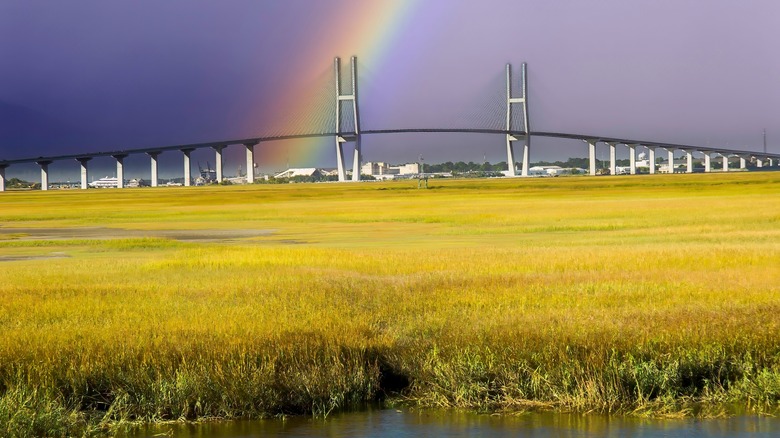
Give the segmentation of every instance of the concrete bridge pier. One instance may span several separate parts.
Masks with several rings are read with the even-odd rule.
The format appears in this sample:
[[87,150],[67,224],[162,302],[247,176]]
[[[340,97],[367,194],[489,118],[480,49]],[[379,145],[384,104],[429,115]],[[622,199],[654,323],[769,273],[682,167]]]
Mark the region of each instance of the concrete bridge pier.
[[93,158],[89,157],[82,157],[76,159],[80,164],[81,189],[88,189],[88,162]]
[[649,174],[655,174],[656,172],[656,164],[655,147],[651,147],[647,146],[648,152],[648,158],[649,170]]
[[686,173],[693,173],[693,151],[689,150],[685,150],[686,158]]
[[528,170],[530,166],[530,135],[526,135],[524,139],[522,157],[522,163],[521,176],[528,177]]
[[[507,63],[506,68],[506,121],[505,128],[509,131],[512,127],[512,84],[511,65]],[[508,176],[512,177],[516,176],[514,145],[513,142],[517,140],[513,135],[507,133],[506,138],[507,166]],[[527,172],[524,168],[520,171]]]
[[150,183],[151,187],[157,187],[159,178],[158,177],[158,157],[161,152],[156,151],[152,152],[147,152],[147,154],[150,158],[150,165],[151,167],[150,172]]
[[728,172],[729,170],[728,154],[722,154],[721,153],[723,162],[722,163],[722,168],[723,172]]
[[522,96],[523,124],[523,130],[527,133],[524,137],[522,160],[523,165],[522,172],[522,176],[527,177],[528,175],[528,170],[530,166],[530,145],[531,141],[530,132],[531,131],[528,108],[528,104],[527,63],[523,62],[521,65],[521,84]]
[[609,147],[610,157],[610,175],[617,175],[616,166],[616,143],[608,143]]
[[762,168],[763,166],[763,159],[759,157],[756,157],[756,167],[758,168]]
[[773,167],[774,163],[773,165],[773,160],[772,158],[768,158],[768,165],[769,167]]
[[129,155],[125,154],[117,154],[112,157],[116,160],[116,168],[117,188],[124,188],[123,160]]
[[629,152],[630,175],[635,175],[636,173],[636,144],[629,144],[628,146]]
[[347,140],[342,136],[336,136],[336,154],[337,168],[338,180],[341,182],[346,181],[345,166],[343,151],[343,145]]
[[[513,142],[517,139],[513,136],[507,133],[506,138],[507,166],[508,176],[512,177],[516,176],[515,159],[514,149]],[[524,171],[526,169],[521,169]]]
[[221,184],[223,177],[223,151],[226,146],[224,145],[217,145],[212,147],[215,152],[215,161],[216,181]]
[[5,170],[7,166],[5,165],[0,165],[0,192],[2,192],[6,190],[6,183]]
[[191,186],[191,152],[195,149],[181,149],[184,159],[183,158],[184,170],[184,186],[188,187]]
[[[246,183],[250,184],[254,183],[254,146],[258,143],[248,143],[244,145],[246,149]],[[343,160],[341,163],[343,164]]]
[[712,171],[711,164],[711,157],[710,152],[706,151],[701,151],[704,155],[704,162],[705,172],[708,173]]
[[586,140],[589,149],[589,175],[594,176],[596,175],[596,146],[597,140]]
[[669,173],[673,174],[675,170],[674,161],[674,149],[670,148],[667,149],[668,155],[668,159],[667,157],[668,163],[668,173]]
[[48,190],[49,181],[48,174],[48,166],[53,162],[49,160],[35,161],[40,166],[41,170],[41,190]]
[[355,147],[353,155],[353,164],[352,181],[356,182],[360,181],[360,164],[362,160],[361,147],[361,136],[356,134],[355,139]]
[[745,168],[746,170],[746,160],[745,156],[739,156],[740,163],[739,168],[744,170]]

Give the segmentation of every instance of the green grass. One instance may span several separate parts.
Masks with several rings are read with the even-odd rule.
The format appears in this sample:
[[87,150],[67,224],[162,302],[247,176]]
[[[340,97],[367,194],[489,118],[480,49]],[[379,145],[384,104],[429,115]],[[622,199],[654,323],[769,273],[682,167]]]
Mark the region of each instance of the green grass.
[[[706,175],[494,180],[431,181],[431,190],[416,190],[416,182],[244,186],[1,193],[0,207],[0,257],[0,435],[28,436],[108,433],[121,422],[209,418],[251,418],[293,414],[324,415],[384,398],[420,406],[462,407],[482,411],[549,409],[664,415],[718,415],[736,404],[760,413],[774,411],[780,395],[780,172]],[[186,230],[206,239],[217,230],[264,230],[268,233],[242,239],[177,241],[165,236],[169,230]],[[105,236],[79,236],[80,227],[106,227]],[[2,262],[4,257],[41,257]],[[37,240],[35,228],[49,233]]]

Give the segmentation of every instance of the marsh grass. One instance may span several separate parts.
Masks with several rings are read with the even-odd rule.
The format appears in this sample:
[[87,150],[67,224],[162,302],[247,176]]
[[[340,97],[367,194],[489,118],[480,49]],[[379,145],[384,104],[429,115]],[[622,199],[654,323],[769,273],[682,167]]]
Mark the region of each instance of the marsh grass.
[[346,184],[5,193],[0,198],[0,221],[8,228],[61,228],[100,226],[138,230],[237,229],[274,230],[270,235],[225,242],[179,242],[165,238],[33,240],[19,234],[0,241],[0,254],[67,252],[69,258],[2,262],[0,272],[0,434],[25,436],[109,433],[124,422],[212,418],[250,418],[297,414],[325,415],[381,399],[430,407],[462,407],[488,412],[539,409],[628,413],[639,415],[722,415],[735,405],[761,413],[774,411],[780,399],[780,226],[780,174],[742,173],[721,175],[503,180],[434,181],[432,190],[412,190],[409,182]]

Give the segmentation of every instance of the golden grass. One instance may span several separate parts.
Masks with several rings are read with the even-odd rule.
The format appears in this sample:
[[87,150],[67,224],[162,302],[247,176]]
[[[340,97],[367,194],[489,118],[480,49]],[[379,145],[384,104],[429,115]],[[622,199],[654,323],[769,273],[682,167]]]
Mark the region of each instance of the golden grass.
[[[253,416],[328,411],[372,400],[386,391],[425,406],[459,406],[490,410],[549,406],[565,409],[689,414],[701,403],[742,402],[764,409],[775,407],[780,391],[780,172],[712,175],[449,181],[431,180],[431,190],[417,190],[415,182],[285,185],[2,193],[0,203],[0,265],[0,430],[55,431],[20,414],[41,403],[64,411],[61,422],[88,429],[101,421]],[[159,230],[196,230],[204,236],[218,229],[271,230],[270,235],[227,241],[174,241],[154,233]],[[78,238],[78,234],[35,240],[32,233],[14,233],[12,228],[69,229],[97,226],[114,229],[101,238]],[[44,256],[62,252],[70,257],[1,261],[8,256]],[[122,229],[144,230],[149,236],[123,237]]]

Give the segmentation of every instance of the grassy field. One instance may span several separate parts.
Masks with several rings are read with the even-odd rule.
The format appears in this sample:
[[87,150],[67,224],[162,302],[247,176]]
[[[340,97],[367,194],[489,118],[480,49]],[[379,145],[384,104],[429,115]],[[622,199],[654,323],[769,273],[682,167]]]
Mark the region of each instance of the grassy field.
[[431,181],[431,190],[417,190],[415,181],[354,184],[316,184],[0,193],[0,435],[59,435],[109,432],[121,422],[308,414],[323,415],[387,397],[420,406],[461,407],[483,411],[550,409],[661,415],[720,415],[733,405],[760,413],[775,410],[780,394],[780,172],[541,179]]

